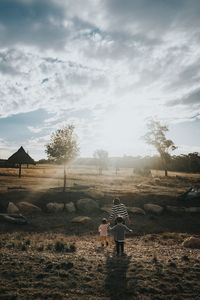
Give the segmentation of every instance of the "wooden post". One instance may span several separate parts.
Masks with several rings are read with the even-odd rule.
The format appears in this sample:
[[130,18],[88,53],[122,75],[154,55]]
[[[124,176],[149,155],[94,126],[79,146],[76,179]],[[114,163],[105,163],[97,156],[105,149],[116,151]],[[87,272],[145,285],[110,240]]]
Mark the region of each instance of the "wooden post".
[[19,164],[19,179],[21,176],[21,164]]
[[66,186],[66,166],[64,163],[64,179],[63,192],[65,192]]

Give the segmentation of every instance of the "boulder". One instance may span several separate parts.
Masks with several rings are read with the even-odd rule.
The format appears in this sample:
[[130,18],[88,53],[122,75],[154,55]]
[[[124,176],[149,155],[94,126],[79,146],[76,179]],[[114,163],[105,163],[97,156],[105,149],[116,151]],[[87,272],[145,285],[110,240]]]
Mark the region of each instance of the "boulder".
[[78,200],[76,205],[77,205],[78,210],[84,211],[87,212],[91,212],[95,210],[99,209],[99,205],[95,200],[88,198],[84,198],[79,200]]
[[127,211],[130,213],[137,214],[145,215],[146,214],[144,210],[138,207],[127,207]]
[[186,207],[185,210],[186,212],[193,213],[200,213],[200,207]]
[[87,194],[90,198],[98,200],[99,199],[105,198],[104,197],[104,193],[100,191],[93,189],[89,189],[87,192]]
[[73,202],[70,202],[65,204],[65,208],[67,212],[72,213],[76,211],[76,210],[75,206]]
[[64,210],[64,203],[59,203],[51,202],[46,205],[47,211],[53,213],[60,212]]
[[27,219],[23,216],[19,214],[16,217],[16,215],[0,214],[0,218],[5,220],[11,223],[15,224],[24,225],[28,223]]
[[185,207],[181,207],[171,206],[166,206],[166,210],[173,213],[184,213],[185,211]]
[[163,212],[164,208],[160,206],[155,204],[150,204],[150,203],[148,204],[144,204],[144,209],[145,211],[159,215]]
[[7,211],[9,215],[10,214],[16,214],[20,213],[19,209],[13,202],[9,202]]
[[102,206],[100,209],[101,211],[106,212],[110,214],[112,207],[110,206]]
[[91,222],[91,218],[86,216],[78,216],[74,218],[70,221],[73,223],[77,223],[84,224],[89,222],[90,220]]
[[191,248],[193,249],[197,248],[195,249],[200,249],[200,238],[190,237],[191,238],[187,238],[183,243],[183,246],[187,248]]
[[159,184],[161,181],[162,180],[158,177],[154,177],[154,182]]
[[41,209],[39,207],[28,202],[21,202],[17,203],[17,205],[21,212],[28,213],[37,213],[41,212]]

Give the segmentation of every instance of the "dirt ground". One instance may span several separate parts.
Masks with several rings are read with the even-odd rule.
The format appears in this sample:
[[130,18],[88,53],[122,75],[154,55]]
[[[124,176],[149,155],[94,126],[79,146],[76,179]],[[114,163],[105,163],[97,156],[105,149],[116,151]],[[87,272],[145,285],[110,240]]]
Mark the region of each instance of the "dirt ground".
[[42,209],[42,213],[26,216],[29,221],[27,225],[18,225],[0,221],[0,299],[70,299],[74,300],[85,299],[145,299],[200,299],[200,250],[185,248],[182,244],[185,239],[191,236],[200,237],[200,215],[184,213],[180,214],[173,214],[165,211],[159,216],[150,214],[142,215],[130,214],[132,233],[127,235],[124,257],[116,257],[112,237],[108,247],[102,249],[99,244],[97,228],[102,218],[108,216],[107,212],[98,211],[90,214],[91,221],[85,224],[75,224],[70,221],[77,213],[69,214],[64,211],[57,214],[50,214],[45,211],[46,203],[51,202],[75,202],[79,199],[87,196],[88,189],[103,193],[103,197],[99,199],[100,205],[111,205],[113,197],[118,196],[128,206],[135,206],[143,208],[144,203],[180,206],[200,206],[200,199],[186,203],[179,199],[180,194],[184,192],[191,186],[199,184],[200,175],[170,174],[169,178],[162,177],[158,174],[151,178],[135,177],[125,172],[120,175],[107,174],[100,176],[93,174],[74,171],[68,176],[68,184],[66,192],[62,192],[62,182],[58,170],[53,178],[51,170],[39,170],[40,176],[32,169],[20,179],[0,168],[0,206],[2,210],[10,200],[15,203],[22,201],[28,201],[37,205]]

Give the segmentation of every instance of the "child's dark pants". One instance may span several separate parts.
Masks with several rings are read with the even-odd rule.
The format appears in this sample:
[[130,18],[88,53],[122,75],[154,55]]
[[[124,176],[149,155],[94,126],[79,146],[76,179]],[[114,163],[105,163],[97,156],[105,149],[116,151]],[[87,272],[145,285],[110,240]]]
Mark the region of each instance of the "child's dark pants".
[[125,253],[124,252],[124,242],[119,241],[115,241],[116,247],[117,255]]

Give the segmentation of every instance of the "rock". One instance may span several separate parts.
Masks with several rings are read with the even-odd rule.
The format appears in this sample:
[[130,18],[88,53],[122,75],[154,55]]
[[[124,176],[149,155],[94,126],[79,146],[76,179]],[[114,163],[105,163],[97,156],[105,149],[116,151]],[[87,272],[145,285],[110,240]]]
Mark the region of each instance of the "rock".
[[95,200],[88,198],[85,198],[78,200],[76,205],[77,205],[78,210],[85,211],[85,212],[89,212],[99,209],[99,205]]
[[130,213],[137,214],[145,215],[146,214],[144,210],[138,207],[127,207],[127,211]]
[[181,207],[171,206],[166,206],[166,210],[173,213],[184,213],[185,211],[185,207]]
[[90,220],[91,222],[91,218],[86,216],[79,216],[74,218],[70,221],[73,223],[77,223],[84,224],[89,222]]
[[186,207],[185,210],[186,212],[193,213],[200,213],[200,207]]
[[24,225],[28,223],[27,219],[23,216],[22,215],[18,215],[18,217],[13,217],[13,215],[6,215],[6,214],[3,216],[4,220],[5,220],[11,223],[16,224]]
[[73,202],[70,202],[65,204],[65,208],[67,212],[72,213],[76,211],[76,210],[75,206]]
[[154,182],[159,184],[161,181],[162,180],[158,177],[154,177]]
[[200,249],[200,238],[190,237],[191,238],[187,238],[183,243],[183,246],[187,248],[191,248],[193,249],[197,248],[195,249]]
[[159,215],[163,212],[164,208],[158,205],[154,204],[144,204],[144,207],[145,211]]
[[10,214],[16,214],[20,213],[19,209],[13,202],[9,202],[7,211],[9,215]]
[[99,199],[105,198],[104,197],[104,193],[100,191],[93,189],[89,189],[87,192],[87,194],[90,198],[98,200]]
[[112,207],[110,206],[102,206],[100,209],[101,211],[106,212],[110,214]]
[[41,212],[41,209],[39,207],[28,202],[21,202],[17,203],[17,205],[21,212],[28,213],[37,213]]
[[48,212],[54,213],[63,211],[64,209],[64,203],[61,203],[49,202],[46,206]]

